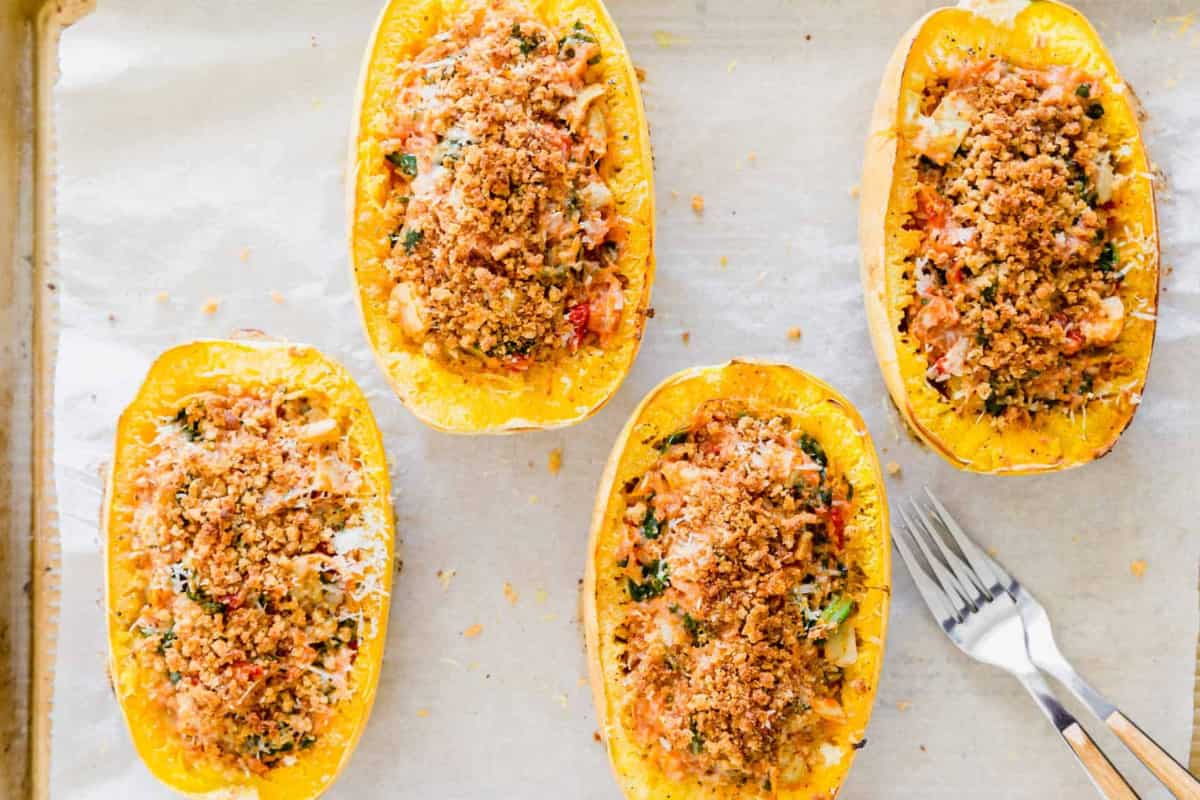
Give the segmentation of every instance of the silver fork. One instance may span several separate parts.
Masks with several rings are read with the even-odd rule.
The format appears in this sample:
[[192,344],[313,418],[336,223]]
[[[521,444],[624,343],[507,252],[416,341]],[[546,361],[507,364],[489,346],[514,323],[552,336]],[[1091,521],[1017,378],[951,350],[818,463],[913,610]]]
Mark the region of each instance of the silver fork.
[[925,492],[932,504],[934,516],[953,539],[977,575],[981,576],[986,584],[1002,586],[1015,602],[1025,627],[1027,648],[1032,661],[1038,668],[1054,677],[1117,736],[1178,799],[1185,800],[1200,800],[1200,781],[1076,672],[1060,651],[1055,641],[1048,616],[1044,608],[1024,586],[970,539],[932,492],[926,487]]
[[[1079,723],[1057,700],[1031,660],[1026,648],[1024,626],[1016,603],[1001,583],[984,580],[947,545],[928,513],[911,500],[911,512],[901,504],[900,510],[904,523],[894,537],[896,545],[929,609],[948,637],[968,656],[1008,671],[1023,685],[1072,751],[1101,795],[1111,800],[1138,800],[1138,796],[1118,772]],[[917,557],[914,545],[923,556],[923,561]]]

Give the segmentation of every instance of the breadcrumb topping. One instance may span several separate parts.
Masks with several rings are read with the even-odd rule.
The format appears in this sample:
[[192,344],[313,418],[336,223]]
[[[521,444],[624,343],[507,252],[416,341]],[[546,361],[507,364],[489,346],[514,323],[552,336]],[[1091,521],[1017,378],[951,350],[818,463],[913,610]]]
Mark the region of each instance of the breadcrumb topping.
[[1052,408],[1079,409],[1097,395],[1099,385],[1129,372],[1133,364],[1112,350],[1129,316],[1118,294],[1122,280],[1111,205],[1122,176],[1119,152],[1103,128],[1105,94],[1102,81],[1063,66],[1040,71],[1020,68],[994,58],[969,61],[927,87],[912,149],[919,155],[915,204],[908,226],[922,235],[905,274],[914,292],[900,328],[915,339],[929,360],[927,379],[962,415],[989,415],[997,426],[1029,421],[1034,414]]
[[853,495],[852,486],[834,470],[819,442],[781,416],[759,417],[725,400],[701,405],[690,425],[658,442],[663,454],[645,474],[626,485],[625,537],[615,555],[629,599],[618,635],[627,688],[623,722],[668,776],[778,786],[820,762],[822,744],[829,744],[828,722],[844,719],[841,697],[843,667],[853,663],[857,652],[856,632],[846,621],[856,611],[853,596],[863,580],[861,571],[844,563],[846,531]]
[[579,21],[559,32],[503,0],[475,3],[410,62],[402,64],[389,117],[390,139],[384,142],[392,183],[387,212],[396,222],[387,266],[396,281],[389,303],[389,316],[432,357],[476,367],[523,371],[536,361],[556,358],[585,346],[602,346],[617,329],[625,301],[617,265],[622,228],[613,194],[598,170],[607,153],[606,88],[594,68],[603,58],[595,35]]
[[352,670],[364,626],[372,624],[363,614],[365,541],[358,456],[338,422],[318,399],[300,391],[230,388],[191,397],[174,418],[162,420],[152,455],[134,479],[137,492],[132,554],[146,578],[144,602],[134,625],[134,655],[144,675],[153,676],[146,688],[166,711],[184,742],[199,754],[254,773],[265,773],[293,753],[313,747],[328,727],[338,705],[353,694]]

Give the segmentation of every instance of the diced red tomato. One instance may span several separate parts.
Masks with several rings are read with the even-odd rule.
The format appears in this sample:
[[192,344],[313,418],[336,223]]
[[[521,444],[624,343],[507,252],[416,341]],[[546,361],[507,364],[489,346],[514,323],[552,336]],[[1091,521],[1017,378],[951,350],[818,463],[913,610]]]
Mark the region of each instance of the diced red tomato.
[[844,548],[845,544],[845,521],[842,508],[838,505],[833,505],[829,511],[829,525],[833,540],[836,546],[839,550]]
[[234,611],[240,608],[244,604],[244,600],[237,594],[229,594],[221,597],[220,602],[230,611]]
[[588,302],[582,302],[570,308],[565,316],[572,328],[572,332],[569,347],[572,352],[577,351],[587,332],[590,315],[590,310]]
[[506,357],[503,363],[505,368],[515,372],[523,372],[529,369],[532,362],[532,357],[528,355],[511,355]]
[[924,229],[936,229],[944,227],[949,217],[952,207],[949,201],[938,193],[932,186],[922,185],[916,190],[916,209],[915,218]]

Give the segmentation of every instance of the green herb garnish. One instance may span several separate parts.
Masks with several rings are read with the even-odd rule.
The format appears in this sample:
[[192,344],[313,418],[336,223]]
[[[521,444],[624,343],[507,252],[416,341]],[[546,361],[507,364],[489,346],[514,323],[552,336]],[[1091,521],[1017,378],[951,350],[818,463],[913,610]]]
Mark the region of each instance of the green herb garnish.
[[1082,83],[1075,89],[1075,95],[1081,98],[1086,98],[1090,97],[1091,87],[1089,83]]
[[1088,117],[1094,120],[1100,119],[1104,114],[1104,108],[1100,103],[1096,102],[1091,104],[1087,107],[1085,112]]
[[518,41],[521,54],[527,56],[534,51],[539,48],[542,43],[542,37],[538,34],[527,36],[522,33],[519,24],[514,23],[511,30],[511,38],[515,39]]

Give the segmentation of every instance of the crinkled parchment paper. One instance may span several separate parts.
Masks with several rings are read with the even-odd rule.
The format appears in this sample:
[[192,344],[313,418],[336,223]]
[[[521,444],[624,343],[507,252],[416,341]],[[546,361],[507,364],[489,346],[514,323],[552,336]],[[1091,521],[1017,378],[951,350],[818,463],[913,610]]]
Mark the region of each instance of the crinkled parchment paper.
[[[148,2],[101,0],[98,11],[65,33],[57,103],[60,320],[55,403],[56,481],[62,521],[62,608],[54,695],[52,785],[55,798],[165,797],[133,752],[105,675],[98,509],[115,420],[156,354],[174,343],[248,327],[315,344],[344,363],[367,390],[386,439],[395,481],[403,571],[396,583],[383,679],[369,728],[331,798],[616,798],[589,698],[577,604],[592,494],[613,438],[642,393],[677,369],[746,354],[790,361],[832,382],[860,407],[885,461],[902,467],[888,485],[895,498],[931,484],[1050,607],[1063,648],[1090,678],[1175,753],[1186,754],[1191,724],[1197,617],[1200,293],[1192,250],[1197,244],[1200,29],[1190,28],[1192,3],[1085,2],[1085,6],[1145,103],[1150,154],[1169,177],[1160,202],[1165,271],[1158,343],[1142,410],[1111,456],[1072,473],[1017,479],[961,475],[906,438],[889,406],[869,345],[858,282],[855,191],[867,121],[882,68],[897,38],[931,3],[670,0],[611,3],[644,81],[657,167],[659,277],[643,352],[617,398],[592,420],[567,431],[500,438],[454,438],[422,428],[389,393],[368,352],[355,312],[344,240],[343,160],[359,61],[379,0]],[[898,563],[888,653],[869,741],[844,789],[845,798],[1092,798],[1095,794],[1056,736],[1014,681],[961,656],[938,633]],[[1090,726],[1147,798],[1166,796],[1099,725]],[[549,472],[548,454],[562,447],[562,472]],[[688,204],[694,193],[707,200],[700,216]],[[1148,564],[1143,577],[1130,574],[1135,559]]]

